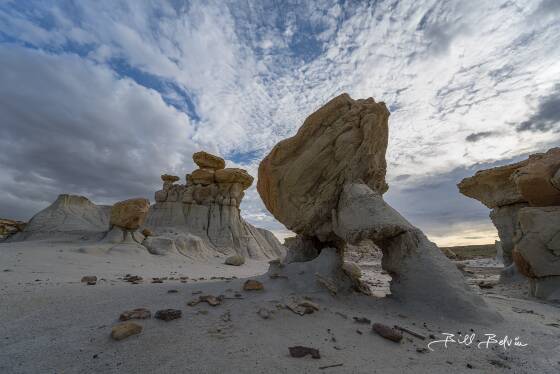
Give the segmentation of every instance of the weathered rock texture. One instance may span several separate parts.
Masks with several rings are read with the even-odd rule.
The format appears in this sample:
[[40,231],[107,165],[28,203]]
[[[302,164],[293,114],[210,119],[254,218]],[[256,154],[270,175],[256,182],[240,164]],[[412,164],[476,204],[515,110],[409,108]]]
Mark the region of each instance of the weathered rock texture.
[[[488,308],[482,298],[472,293],[460,272],[422,232],[413,226],[383,200],[382,195],[388,187],[385,181],[388,111],[383,103],[376,103],[373,99],[353,100],[345,93],[331,101],[306,119],[302,127],[294,137],[280,142],[262,162],[259,168],[259,181],[258,190],[270,211],[283,223],[299,235],[288,243],[290,248],[284,263],[272,262],[269,276],[286,276],[291,287],[325,288],[333,294],[354,289],[365,291],[359,281],[359,273],[344,265],[342,255],[347,245],[357,245],[369,239],[383,250],[382,266],[392,275],[391,288],[392,298],[452,318],[476,320],[482,317],[497,321],[500,317]],[[306,284],[294,282],[295,273],[308,279]]]
[[551,249],[555,245],[548,243],[557,232],[560,238],[560,226],[556,230],[553,223],[556,219],[557,210],[560,205],[560,148],[553,148],[546,152],[532,155],[526,160],[510,165],[479,171],[472,177],[466,178],[458,184],[460,192],[481,202],[492,209],[490,216],[497,229],[502,244],[504,264],[506,268],[502,274],[502,279],[516,272],[511,270],[517,268],[522,274],[531,279],[532,293],[538,297],[551,298],[550,287],[554,286],[560,289],[560,279],[556,279],[560,272],[560,254]]
[[178,180],[167,175],[161,176],[164,182],[163,189],[155,193],[156,204],[151,207],[144,225],[157,237],[166,237],[174,243],[163,245],[161,239],[152,238],[148,244],[151,252],[161,254],[178,250],[184,246],[180,242],[199,241],[197,253],[201,255],[218,252],[228,255],[238,254],[244,257],[257,259],[276,258],[283,255],[284,249],[271,232],[256,228],[244,221],[240,215],[239,206],[244,196],[244,191],[251,186],[253,179],[244,169],[226,168],[224,160],[204,152],[198,152],[192,158],[201,167],[186,176],[186,184],[173,184]]
[[100,238],[104,236],[109,226],[109,220],[111,207],[96,205],[86,198],[82,196],[62,194],[58,196],[55,202],[37,214],[31,219],[22,232],[15,235],[8,240],[50,239],[55,238],[59,240],[72,240],[84,238]]
[[25,222],[7,219],[0,219],[0,241],[4,240],[13,235],[24,230],[26,224]]
[[375,191],[383,194],[388,187],[385,181],[386,165],[385,154],[388,138],[388,122],[389,112],[384,103],[377,103],[371,98],[364,100],[353,100],[346,94],[342,94],[329,102],[306,119],[296,135],[277,144],[266,158],[260,164],[257,188],[268,210],[289,229],[300,234],[321,237],[328,236],[332,231],[331,224],[331,211],[336,208],[340,193],[346,183],[362,181]]
[[150,204],[149,200],[142,198],[136,198],[134,199],[130,199],[116,203],[112,206],[111,211],[110,224],[113,226],[117,226],[125,230],[137,230],[144,222],[148,212]]

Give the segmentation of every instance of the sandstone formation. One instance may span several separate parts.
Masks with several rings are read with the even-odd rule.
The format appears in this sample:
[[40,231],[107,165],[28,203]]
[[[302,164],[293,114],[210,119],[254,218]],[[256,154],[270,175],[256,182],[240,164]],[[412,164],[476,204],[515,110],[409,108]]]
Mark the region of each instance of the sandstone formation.
[[150,202],[144,198],[136,198],[134,199],[130,199],[116,203],[112,206],[111,211],[110,224],[113,226],[117,226],[124,230],[137,230],[143,223],[148,213]]
[[156,204],[151,206],[144,226],[152,232],[154,237],[146,244],[152,253],[160,254],[177,251],[184,251],[182,242],[199,241],[197,253],[203,256],[218,252],[227,255],[238,255],[248,258],[263,259],[281,257],[285,250],[271,232],[256,228],[244,221],[240,214],[239,206],[244,196],[244,191],[251,186],[253,179],[245,170],[234,168],[225,168],[225,160],[202,151],[193,155],[193,159],[200,168],[186,175],[186,184],[174,184],[179,179],[166,175],[162,176],[163,188],[155,193]]
[[385,155],[388,138],[388,111],[383,103],[376,103],[373,99],[353,100],[346,93],[331,101],[307,118],[295,136],[279,143],[260,164],[258,190],[265,204],[275,217],[299,236],[288,243],[290,248],[284,262],[272,262],[268,273],[271,278],[282,277],[295,290],[303,288],[310,292],[322,288],[334,295],[351,289],[368,292],[359,280],[359,270],[343,263],[343,252],[348,245],[359,245],[365,241],[371,241],[383,251],[382,267],[390,273],[392,298],[451,318],[500,320],[499,316],[488,308],[482,298],[472,293],[460,272],[422,232],[413,226],[383,200],[382,195],[388,187],[385,181],[386,164]]
[[26,224],[25,222],[7,219],[0,219],[0,241],[4,240],[13,235],[24,230]]
[[9,240],[28,240],[39,239],[80,241],[85,243],[76,251],[87,253],[118,253],[186,256],[194,260],[204,260],[222,255],[227,256],[236,255],[242,258],[271,259],[284,256],[285,249],[271,232],[250,225],[241,217],[239,207],[244,195],[244,191],[251,186],[253,179],[245,170],[234,168],[225,168],[225,160],[205,152],[198,152],[192,158],[201,167],[186,176],[186,185],[177,184],[179,177],[167,174],[162,175],[163,188],[155,193],[156,203],[151,207],[148,199],[138,198],[118,202],[112,206],[97,206],[83,196],[62,195],[50,206],[33,217],[23,232],[13,235]]
[[386,166],[385,155],[388,138],[388,122],[389,112],[384,103],[376,103],[373,99],[353,100],[346,94],[342,94],[329,102],[307,118],[294,137],[280,141],[260,164],[257,188],[268,210],[289,229],[303,235],[317,236],[325,240],[332,231],[331,222],[331,211],[336,208],[339,196],[345,184],[362,181],[373,190],[383,194],[388,187],[385,181]]
[[22,232],[15,235],[8,240],[28,240],[56,238],[58,240],[70,240],[100,238],[104,236],[109,226],[110,206],[104,206],[96,205],[86,198],[82,196],[62,194],[58,196],[55,202],[48,207],[33,216]]
[[554,229],[554,223],[557,219],[556,213],[560,203],[560,148],[553,148],[546,152],[532,155],[526,160],[510,165],[479,171],[472,177],[466,178],[458,184],[460,192],[481,202],[492,209],[490,216],[497,229],[502,246],[505,269],[501,276],[504,281],[517,268],[524,275],[530,278],[532,294],[539,297],[548,298],[560,297],[551,295],[550,288],[560,288],[560,255],[554,251],[555,244],[552,239],[557,232],[560,237],[560,228]]

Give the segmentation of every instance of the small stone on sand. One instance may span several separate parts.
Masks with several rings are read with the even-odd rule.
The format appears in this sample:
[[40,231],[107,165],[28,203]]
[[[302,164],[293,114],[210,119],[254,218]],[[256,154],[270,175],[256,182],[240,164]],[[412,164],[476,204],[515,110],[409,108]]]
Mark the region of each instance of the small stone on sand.
[[401,341],[403,336],[401,331],[380,323],[374,323],[372,327],[372,330],[381,336],[389,340],[391,340],[397,343]]
[[142,326],[133,322],[125,322],[117,325],[112,328],[111,334],[111,338],[118,341],[126,338],[132,335],[138,334],[143,330]]
[[289,351],[291,356],[296,358],[300,358],[305,356],[310,354],[312,358],[316,359],[320,359],[321,357],[318,349],[302,346],[295,346],[293,347],[289,347]]
[[264,287],[262,283],[258,281],[250,279],[244,283],[243,290],[248,291],[264,290],[263,289]]
[[181,310],[173,309],[163,309],[165,310],[160,310],[156,312],[155,317],[157,319],[163,320],[165,321],[169,321],[183,317],[182,316],[182,314]]
[[129,310],[122,313],[121,314],[119,318],[120,321],[126,321],[132,319],[146,319],[151,318],[151,313],[148,309],[144,308],[136,308],[138,309]]

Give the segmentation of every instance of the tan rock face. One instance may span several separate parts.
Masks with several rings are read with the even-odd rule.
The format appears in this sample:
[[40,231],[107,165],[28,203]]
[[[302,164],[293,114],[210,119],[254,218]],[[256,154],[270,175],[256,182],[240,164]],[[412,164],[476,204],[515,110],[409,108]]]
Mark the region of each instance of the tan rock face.
[[110,224],[128,230],[136,230],[143,224],[149,209],[149,200],[142,198],[136,198],[119,202],[113,205],[111,212]]
[[203,168],[217,170],[225,168],[225,161],[224,159],[206,152],[205,151],[201,151],[193,154],[193,160],[200,168],[205,169]]
[[462,194],[480,201],[489,208],[508,205],[525,201],[514,182],[510,178],[513,173],[518,169],[526,165],[528,161],[523,161],[514,164],[478,171],[474,176],[463,179],[458,185],[459,190]]
[[373,190],[382,194],[389,188],[385,180],[386,166],[385,155],[388,138],[388,122],[389,112],[384,103],[377,103],[371,98],[364,100],[353,100],[346,94],[342,94],[329,102],[306,119],[296,135],[277,144],[266,158],[260,164],[257,188],[260,195],[269,211],[288,228],[299,234],[321,237],[330,232],[331,212],[336,206],[344,183],[362,180]]
[[490,169],[478,171],[474,176],[463,179],[458,185],[460,192],[467,196],[480,201],[488,207],[493,208],[518,203],[528,203],[532,206],[547,206],[560,205],[560,189],[554,186],[557,182],[556,175],[560,167],[560,148],[552,148],[548,152],[532,155],[526,160],[517,163]]
[[237,168],[227,168],[225,169],[217,170],[215,173],[215,179],[217,183],[238,183],[242,185],[243,189],[247,189],[252,185],[254,178],[245,170]]
[[560,190],[553,185],[555,175],[560,168],[560,148],[554,148],[543,154],[530,155],[526,165],[517,169],[512,175],[512,179],[521,195],[532,206],[547,206],[560,205]]
[[211,169],[195,169],[190,175],[191,180],[194,184],[209,185],[214,183],[214,176],[215,172]]

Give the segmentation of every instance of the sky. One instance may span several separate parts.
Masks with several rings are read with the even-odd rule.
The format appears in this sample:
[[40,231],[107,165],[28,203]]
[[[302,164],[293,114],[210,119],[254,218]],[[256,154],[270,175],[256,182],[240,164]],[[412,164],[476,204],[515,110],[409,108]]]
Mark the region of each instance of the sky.
[[[480,1],[240,1],[98,1],[0,0],[0,217],[27,220],[62,193],[81,194],[102,205],[137,196],[152,197],[161,186],[160,174],[167,173],[183,176],[195,168],[190,155],[202,149],[225,157],[228,166],[245,168],[256,178],[259,162],[278,141],[294,134],[308,115],[334,97],[345,91],[355,99],[371,97],[385,102],[391,112],[386,200],[439,245],[492,243],[496,236],[485,206],[458,193],[456,183],[478,170],[509,163],[560,144],[560,0],[514,1],[510,0]],[[291,234],[267,212],[253,184],[242,203],[242,215],[252,224],[270,229],[281,238]]]

